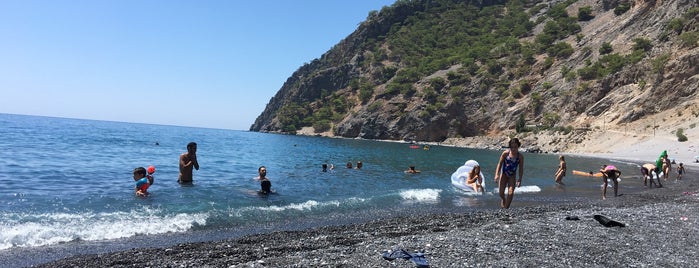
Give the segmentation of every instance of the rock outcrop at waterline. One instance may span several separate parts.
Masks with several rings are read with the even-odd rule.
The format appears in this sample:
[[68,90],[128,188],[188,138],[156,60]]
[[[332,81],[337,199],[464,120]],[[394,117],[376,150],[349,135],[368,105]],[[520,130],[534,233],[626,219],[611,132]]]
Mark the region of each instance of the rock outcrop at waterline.
[[[659,113],[680,109],[690,118],[699,117],[697,90],[699,86],[699,4],[692,0],[650,1],[537,1],[435,1],[401,1],[378,12],[371,12],[358,29],[319,58],[299,68],[283,85],[251,127],[251,131],[294,133],[310,126],[316,134],[354,138],[428,141],[443,141],[449,138],[482,136],[501,137],[516,132],[551,130],[570,135],[580,135],[571,130],[632,124],[656,127],[664,122],[652,122]],[[427,39],[421,38],[431,31],[445,32]],[[476,27],[462,21],[493,23]],[[489,38],[503,40],[483,43],[473,40]],[[449,26],[453,24],[463,28],[450,32]],[[489,31],[475,32],[486,27]],[[486,46],[476,50],[469,47]],[[485,15],[496,19],[485,20]]]

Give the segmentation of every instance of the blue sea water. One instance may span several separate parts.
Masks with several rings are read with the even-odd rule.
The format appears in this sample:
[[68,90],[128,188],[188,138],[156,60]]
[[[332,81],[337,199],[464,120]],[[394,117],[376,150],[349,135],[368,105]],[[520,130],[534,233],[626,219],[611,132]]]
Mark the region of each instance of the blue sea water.
[[[9,266],[34,264],[79,253],[93,253],[144,246],[161,246],[181,242],[216,240],[251,233],[296,229],[324,225],[349,223],[408,214],[497,209],[500,201],[492,179],[500,151],[459,148],[434,145],[428,150],[412,149],[405,143],[284,135],[228,130],[0,114],[0,259],[5,258]],[[558,155],[525,153],[524,185],[537,185],[541,190],[516,194],[512,207],[546,203],[575,202],[581,199],[600,198],[600,179],[572,176],[571,170],[596,170],[608,160],[571,156],[567,156],[568,172],[564,186],[555,185],[553,176],[558,164]],[[468,159],[480,161],[490,191],[484,195],[469,194],[452,187],[450,179],[451,174]],[[194,172],[194,185],[184,186],[177,183],[179,155],[186,151],[186,143],[197,142],[200,170]],[[149,189],[151,195],[145,198],[135,196],[132,172],[135,167],[156,166],[155,182]],[[624,173],[620,193],[642,190],[637,178],[638,166],[632,163],[612,162]],[[260,165],[266,165],[275,195],[258,196],[259,183],[253,180]],[[363,169],[346,169],[344,163],[362,161]],[[422,174],[407,174],[402,171],[415,164]],[[321,172],[321,163],[333,164],[334,170]]]

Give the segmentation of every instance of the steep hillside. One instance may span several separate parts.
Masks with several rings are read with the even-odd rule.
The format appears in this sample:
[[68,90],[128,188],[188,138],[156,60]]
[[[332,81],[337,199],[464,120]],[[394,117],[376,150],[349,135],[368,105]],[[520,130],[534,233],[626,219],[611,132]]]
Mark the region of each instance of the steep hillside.
[[[316,134],[356,138],[443,142],[449,138],[490,137],[497,140],[515,133],[549,133],[563,139],[581,142],[588,136],[587,131],[602,128],[618,128],[630,125],[655,130],[660,122],[653,122],[659,113],[680,114],[691,119],[699,117],[697,90],[699,86],[699,4],[694,0],[648,1],[601,0],[559,1],[499,1],[405,0],[371,13],[357,30],[319,58],[299,68],[283,85],[251,127],[252,131]],[[558,144],[552,150],[567,149]]]

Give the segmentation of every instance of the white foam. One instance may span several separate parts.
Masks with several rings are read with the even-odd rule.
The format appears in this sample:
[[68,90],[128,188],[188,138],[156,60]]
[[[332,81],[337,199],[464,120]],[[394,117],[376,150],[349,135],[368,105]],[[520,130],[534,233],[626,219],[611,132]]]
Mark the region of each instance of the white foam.
[[515,193],[530,193],[541,192],[541,188],[539,186],[535,185],[529,185],[525,186],[515,187]]
[[[532,193],[541,192],[541,188],[539,186],[535,185],[527,185],[525,186],[515,187],[515,193]],[[492,192],[492,193],[497,194],[499,193],[499,189],[498,188],[494,188]]]
[[[320,208],[331,207],[339,207],[344,204],[362,203],[367,199],[359,198],[348,198],[348,199],[340,201],[335,200],[323,202],[319,202],[314,200],[309,200],[302,203],[292,203],[287,205],[281,206],[276,206],[278,205],[259,207],[261,206],[250,207],[244,208],[239,210],[239,212],[252,211],[266,211],[279,212],[291,210],[302,211],[307,211]],[[240,213],[236,213],[237,216],[241,216]]]
[[205,225],[208,217],[207,213],[164,215],[157,209],[140,208],[129,212],[113,212],[95,213],[87,212],[74,214],[70,213],[50,213],[35,215],[28,215],[13,213],[3,213],[0,225],[0,250],[16,247],[30,247],[56,244],[60,243],[79,240],[91,241],[124,238],[140,235],[158,234],[172,232],[183,232],[189,230],[195,225]]
[[608,161],[615,163],[623,164],[626,165],[630,165],[634,166],[641,167],[641,165],[639,165],[635,162],[625,161],[617,159],[611,159]]
[[[301,203],[294,203],[283,206],[278,206],[258,207],[257,209],[264,211],[272,211],[276,212],[290,210],[300,210],[298,211],[306,210],[310,210],[314,208],[319,206],[321,203],[317,201],[313,200],[308,200],[308,201]],[[325,203],[329,205],[331,204],[335,205],[339,205],[339,202],[335,201],[330,201],[332,202],[327,202]]]
[[[492,195],[492,193],[486,192],[485,193],[480,191],[479,192],[469,191],[464,191],[459,189],[459,194],[467,196],[473,196],[477,197],[478,196],[482,196],[487,194],[488,195]],[[497,189],[496,190],[497,192]]]
[[440,194],[442,190],[438,189],[407,189],[409,190],[404,190],[400,192],[400,197],[404,200],[416,202],[435,203],[438,201]]

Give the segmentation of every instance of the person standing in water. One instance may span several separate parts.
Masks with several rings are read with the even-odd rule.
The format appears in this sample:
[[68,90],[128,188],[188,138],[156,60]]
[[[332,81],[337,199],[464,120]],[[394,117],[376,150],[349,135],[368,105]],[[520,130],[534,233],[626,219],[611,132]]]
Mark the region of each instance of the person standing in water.
[[559,160],[560,160],[558,169],[555,174],[555,182],[559,184],[563,184],[562,180],[564,176],[565,178],[566,172],[566,163],[565,159],[563,155],[559,156]]
[[[504,151],[501,155],[495,171],[495,181],[498,182],[499,188],[499,193],[501,200],[501,208],[509,208],[513,199],[515,187],[520,187],[523,176],[524,166],[524,159],[522,155],[518,150],[521,145],[520,141],[516,138],[511,138],[508,144],[509,149]],[[507,187],[507,197],[505,194],[505,190]],[[516,178],[518,174],[519,179]]]
[[260,185],[261,189],[258,192],[261,194],[267,194],[271,192],[271,182],[266,176],[267,172],[266,171],[266,167],[261,165],[258,169],[258,176],[253,179],[260,181]]
[[148,195],[149,194],[147,190],[152,183],[148,178],[146,169],[143,167],[138,167],[133,170],[133,178],[136,183],[135,192],[136,196],[144,197]]
[[182,184],[185,183],[192,183],[193,179],[193,169],[199,170],[199,166],[196,155],[197,148],[197,144],[195,142],[191,142],[187,144],[187,152],[180,155],[179,164],[179,169],[180,171],[178,179],[178,183]]

